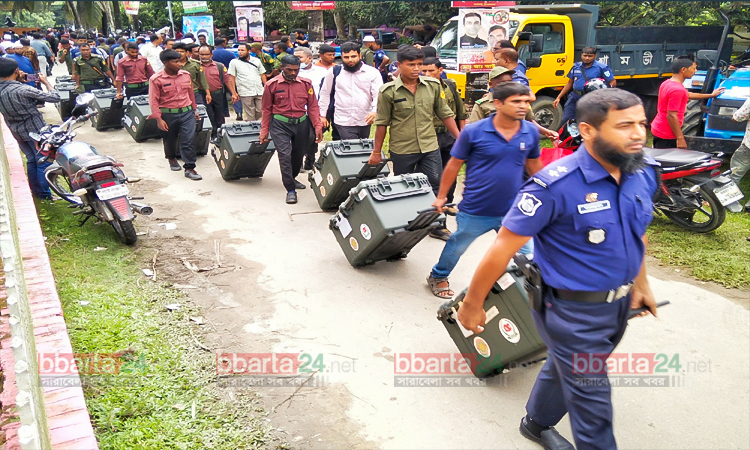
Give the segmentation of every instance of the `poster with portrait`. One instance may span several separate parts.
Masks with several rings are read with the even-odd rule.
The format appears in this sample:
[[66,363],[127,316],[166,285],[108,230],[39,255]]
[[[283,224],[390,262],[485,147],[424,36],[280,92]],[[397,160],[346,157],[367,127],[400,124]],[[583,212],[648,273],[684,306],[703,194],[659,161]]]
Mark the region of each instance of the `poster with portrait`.
[[249,7],[247,8],[236,8],[237,36],[239,42],[245,42],[248,35],[256,41],[263,42],[264,34],[263,11],[261,7]]
[[459,71],[488,72],[495,67],[492,49],[500,40],[506,40],[509,23],[509,8],[495,8],[493,9],[459,9],[458,29],[459,39],[458,61]]
[[208,44],[212,46],[214,45],[214,27],[213,16],[183,16],[183,34],[192,33],[197,39],[199,35],[205,35]]

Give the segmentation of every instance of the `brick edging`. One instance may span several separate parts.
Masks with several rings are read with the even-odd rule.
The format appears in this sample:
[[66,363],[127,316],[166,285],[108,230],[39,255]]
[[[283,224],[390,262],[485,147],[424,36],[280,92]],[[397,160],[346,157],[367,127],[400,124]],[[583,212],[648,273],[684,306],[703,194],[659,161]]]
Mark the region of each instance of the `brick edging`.
[[[34,202],[29,188],[24,165],[18,145],[4,122],[0,119],[2,130],[5,154],[10,170],[10,180],[24,277],[28,295],[30,313],[32,317],[36,349],[36,353],[73,353],[42,232]],[[53,450],[99,450],[88,412],[82,388],[76,387],[42,387],[44,406]],[[6,449],[20,448],[17,437],[12,424],[3,428],[8,428]],[[3,369],[12,368],[14,363],[6,360],[6,343],[3,339],[1,352]],[[8,327],[7,321],[3,320],[2,327]],[[1,334],[6,328],[0,328]]]

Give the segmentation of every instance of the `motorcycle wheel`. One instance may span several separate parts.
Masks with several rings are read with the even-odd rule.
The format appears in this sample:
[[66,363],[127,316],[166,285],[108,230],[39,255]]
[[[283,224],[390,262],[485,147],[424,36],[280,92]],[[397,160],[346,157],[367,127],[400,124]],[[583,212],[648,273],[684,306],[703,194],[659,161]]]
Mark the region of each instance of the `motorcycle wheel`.
[[673,195],[681,195],[687,197],[692,197],[697,196],[701,203],[700,207],[692,210],[674,211],[661,210],[669,219],[682,228],[695,232],[702,233],[706,233],[714,230],[720,227],[726,219],[726,211],[712,190],[702,185],[698,193],[692,193],[687,190],[693,185],[688,182],[683,182],[678,191],[671,189]]
[[115,231],[118,235],[123,243],[127,245],[132,245],[136,243],[137,239],[137,235],[132,220],[120,220],[116,218],[110,222]]

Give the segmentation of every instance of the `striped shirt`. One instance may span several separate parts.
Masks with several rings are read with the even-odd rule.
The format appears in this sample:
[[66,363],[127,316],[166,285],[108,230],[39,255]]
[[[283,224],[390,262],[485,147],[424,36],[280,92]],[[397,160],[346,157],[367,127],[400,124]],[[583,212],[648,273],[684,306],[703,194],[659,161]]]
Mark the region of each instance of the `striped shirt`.
[[56,103],[60,101],[60,95],[56,92],[46,93],[38,89],[16,81],[0,81],[0,111],[3,115],[8,126],[16,138],[25,141],[30,141],[29,133],[39,132],[46,124],[42,115],[37,106],[37,99]]

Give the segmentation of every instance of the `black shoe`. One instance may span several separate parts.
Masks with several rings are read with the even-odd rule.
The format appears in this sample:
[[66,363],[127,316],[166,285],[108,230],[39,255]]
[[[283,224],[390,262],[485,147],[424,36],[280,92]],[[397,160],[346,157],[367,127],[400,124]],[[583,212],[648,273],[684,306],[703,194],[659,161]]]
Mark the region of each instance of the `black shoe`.
[[300,182],[296,180],[294,180],[295,185],[295,189],[306,189],[306,186]]
[[238,114],[237,116],[236,114],[236,120],[239,121],[243,121],[243,117],[242,116]]
[[538,444],[542,445],[545,450],[575,450],[575,448],[572,444],[556,431],[554,427],[545,427],[538,435],[533,433],[526,425],[526,418],[524,417],[521,422],[519,429],[521,434],[528,439]]
[[186,177],[192,180],[197,181],[202,180],[202,176],[197,173],[194,169],[186,169],[184,173]]
[[289,204],[296,204],[297,202],[297,196],[296,192],[292,191],[289,191],[286,196],[286,203]]
[[445,241],[448,241],[452,233],[446,228],[437,228],[430,232],[429,236],[433,238],[438,239]]
[[176,159],[169,159],[168,162],[169,160],[170,169],[173,171],[179,171],[181,170],[181,166],[180,165]]

